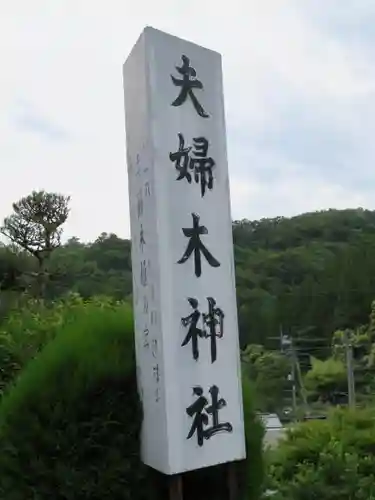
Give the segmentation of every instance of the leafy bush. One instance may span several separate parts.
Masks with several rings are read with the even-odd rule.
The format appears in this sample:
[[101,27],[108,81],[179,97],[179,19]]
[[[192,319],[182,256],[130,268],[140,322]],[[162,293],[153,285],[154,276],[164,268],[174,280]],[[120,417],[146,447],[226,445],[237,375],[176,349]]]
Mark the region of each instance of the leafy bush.
[[347,388],[347,379],[346,366],[342,360],[331,357],[324,360],[320,360],[311,356],[310,361],[312,366],[305,376],[305,385],[309,393],[309,397],[312,399],[317,399],[320,397],[323,401],[332,400],[335,392],[339,391],[344,392]]
[[140,466],[138,454],[138,438],[141,416],[134,377],[132,322],[131,315],[123,306],[114,310],[102,309],[91,305],[75,322],[63,327],[55,339],[28,366],[20,375],[16,385],[3,399],[0,409],[0,498],[8,500],[29,499],[121,499],[134,498],[135,490],[139,499],[146,498],[142,484],[146,470]]
[[273,498],[277,500],[340,500],[344,499],[361,500],[375,500],[375,412],[368,410],[335,410],[326,421],[318,421],[300,424],[289,431],[286,437],[274,454],[270,467],[270,488],[278,492]]
[[[142,416],[136,388],[133,342],[133,325],[131,311],[126,305],[106,302],[83,303],[76,296],[77,302],[73,307],[71,297],[69,305],[55,304],[55,313],[60,319],[52,321],[42,314],[38,320],[42,325],[40,329],[34,324],[29,333],[33,352],[32,360],[19,374],[15,382],[3,396],[0,406],[0,496],[2,500],[45,499],[64,500],[104,500],[149,499],[159,491],[159,498],[166,498],[165,477],[152,472],[141,463],[139,456],[139,435]],[[257,500],[262,484],[262,427],[253,415],[251,388],[244,382],[245,419],[247,430],[248,460],[238,465],[245,499]],[[208,499],[207,491],[215,490],[215,499],[225,498],[225,478],[221,472],[223,465],[191,473],[185,477],[186,499]],[[22,321],[13,321],[13,332],[22,330]],[[23,311],[24,317],[29,318],[29,314]]]
[[286,356],[277,352],[267,351],[262,345],[248,344],[241,354],[243,371],[253,383],[256,388],[256,409],[263,412],[274,412],[283,407],[285,391],[290,387],[290,382],[288,382],[288,375],[290,371],[290,362]]
[[13,308],[8,311],[7,315],[0,324],[0,396],[2,395],[9,383],[13,381],[21,369],[54,338],[59,330],[84,314],[87,309],[91,310],[92,306],[112,310],[118,303],[108,297],[94,297],[85,301],[77,294],[71,292],[57,301],[47,303],[29,297],[25,295],[18,298]]

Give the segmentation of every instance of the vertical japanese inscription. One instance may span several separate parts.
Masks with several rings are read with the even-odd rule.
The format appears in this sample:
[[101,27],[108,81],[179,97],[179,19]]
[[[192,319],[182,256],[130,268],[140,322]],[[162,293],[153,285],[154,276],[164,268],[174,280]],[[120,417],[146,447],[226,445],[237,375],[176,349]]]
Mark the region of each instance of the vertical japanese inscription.
[[[215,160],[208,153],[210,140],[203,136],[193,137],[191,145],[185,143],[183,132],[178,132],[178,150],[169,153],[169,157],[177,172],[176,181],[186,181],[190,186],[193,182],[200,185],[201,197],[203,199],[207,191],[213,189]],[[200,341],[210,339],[210,350],[211,364],[217,360],[217,340],[222,338],[224,334],[224,312],[217,304],[213,296],[208,296],[207,301],[207,311],[201,312],[197,298],[192,297],[186,298],[192,310],[187,316],[181,318],[181,324],[187,331],[180,347],[185,347],[191,344],[192,357],[197,362],[200,358]],[[230,422],[219,423],[219,411],[226,406],[226,402],[223,398],[219,398],[219,389],[217,385],[212,385],[209,390],[211,401],[211,405],[205,396],[202,386],[193,387],[193,393],[196,399],[185,411],[193,420],[187,439],[191,439],[196,433],[198,446],[203,446],[204,441],[221,432],[232,433],[232,426]],[[194,267],[194,274],[198,279],[202,274],[202,255],[211,267],[216,268],[220,267],[220,263],[202,241],[201,237],[209,233],[207,227],[200,223],[200,217],[196,212],[192,213],[193,224],[191,228],[182,228],[183,235],[189,239],[182,256],[176,263],[185,264],[193,255]],[[194,94],[195,89],[203,91],[204,85],[197,77],[196,69],[190,65],[190,60],[186,55],[182,55],[182,65],[175,68],[182,77],[179,79],[171,75],[172,80],[175,86],[180,87],[180,93],[172,103],[173,106],[181,106],[189,97],[199,117],[206,118],[210,117]]]
[[[192,347],[192,354],[194,359],[198,361],[199,355],[199,347],[198,345],[199,339],[210,339],[211,364],[215,362],[217,358],[217,339],[221,339],[224,334],[224,312],[218,307],[216,307],[216,300],[212,297],[207,297],[208,307],[208,313],[201,313],[198,308],[198,300],[194,298],[189,298],[187,299],[193,311],[187,316],[182,318],[181,322],[184,327],[189,329],[188,330],[187,334],[181,345],[183,347],[191,343]],[[201,322],[201,328],[197,325]]]
[[185,101],[189,96],[198,115],[204,118],[208,118],[209,116],[200,103],[194,93],[194,89],[203,90],[203,85],[201,81],[197,79],[196,71],[190,64],[190,59],[186,55],[182,55],[182,65],[175,68],[182,77],[180,80],[172,75],[170,76],[175,86],[181,87],[180,93],[172,103],[172,106],[181,106]]
[[[231,433],[233,429],[232,425],[228,422],[220,423],[219,416],[219,411],[226,406],[226,402],[223,398],[219,398],[219,388],[215,385],[210,387],[209,391],[211,399],[211,405],[205,396],[202,387],[197,386],[193,388],[193,395],[198,397],[186,410],[187,415],[193,419],[192,425],[186,439],[191,439],[196,433],[197,437],[197,442],[199,446],[203,446],[204,440],[208,440],[214,435],[222,432]],[[211,419],[211,426],[209,424]]]
[[151,250],[149,244],[152,240],[152,235],[153,227],[150,218],[152,215],[151,199],[153,194],[153,186],[151,181],[148,176],[149,168],[143,166],[144,162],[141,154],[137,153],[135,163],[137,168],[134,174],[137,187],[136,196],[136,213],[138,224],[136,232],[136,241],[138,246],[139,264],[139,278],[138,282],[140,287],[139,291],[141,303],[139,307],[142,319],[141,327],[142,340],[142,344],[145,354],[145,368],[144,373],[147,373],[155,387],[151,389],[154,393],[153,397],[156,403],[160,400],[160,383],[162,370],[158,358],[158,342],[155,336],[156,318],[156,310],[154,302],[154,293],[150,293],[154,288]]
[[196,277],[200,277],[202,273],[201,253],[203,254],[209,265],[215,268],[220,266],[220,263],[212,254],[201,241],[201,236],[209,233],[205,226],[199,224],[200,216],[192,212],[193,224],[193,228],[182,228],[183,234],[190,240],[182,257],[178,260],[178,264],[184,264],[189,259],[192,254],[194,254],[194,270]]
[[139,190],[138,194],[137,195],[137,211],[138,219],[140,219],[142,217],[143,213],[143,195],[142,190]]
[[140,249],[143,254],[144,246],[146,245],[146,241],[145,241],[143,225],[141,223],[140,228],[140,232],[139,236],[140,242],[139,241],[140,247]]
[[169,154],[170,161],[173,162],[178,173],[176,180],[179,181],[185,179],[190,185],[193,179],[196,184],[200,184],[202,199],[206,193],[206,189],[212,190],[214,182],[213,171],[215,164],[213,158],[208,156],[209,141],[203,137],[193,138],[193,146],[185,146],[185,140],[183,134],[178,133],[179,145],[178,150]]

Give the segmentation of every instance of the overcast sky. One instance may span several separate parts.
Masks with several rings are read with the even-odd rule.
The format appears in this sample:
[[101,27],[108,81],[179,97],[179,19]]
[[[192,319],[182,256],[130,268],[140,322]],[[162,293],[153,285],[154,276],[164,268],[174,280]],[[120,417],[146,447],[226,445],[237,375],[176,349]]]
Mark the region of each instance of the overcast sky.
[[224,82],[233,219],[252,219],[281,215],[288,216],[317,209],[356,207],[375,208],[375,140],[375,0],[234,0],[221,2],[208,0],[43,0],[0,0],[0,163],[2,186],[0,201],[0,219],[11,213],[11,203],[35,189],[45,189],[71,195],[71,215],[65,230],[66,237],[75,235],[84,240],[93,240],[103,231],[129,237],[129,225],[122,80],[122,65],[144,27],[149,25],[215,50],[223,54]]

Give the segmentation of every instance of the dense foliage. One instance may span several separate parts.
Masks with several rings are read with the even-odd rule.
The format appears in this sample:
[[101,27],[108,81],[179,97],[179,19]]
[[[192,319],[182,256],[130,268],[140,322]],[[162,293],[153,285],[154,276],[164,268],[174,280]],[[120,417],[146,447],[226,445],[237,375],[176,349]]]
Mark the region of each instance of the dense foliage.
[[[164,498],[166,494],[164,480],[142,466],[138,457],[141,415],[135,383],[130,305],[132,287],[130,241],[103,232],[93,243],[82,243],[75,237],[61,245],[61,228],[68,214],[69,198],[39,191],[13,205],[14,214],[4,221],[3,231],[14,243],[0,246],[0,448],[0,496],[6,500],[26,498],[92,498],[135,499],[150,498],[149,485]],[[353,349],[353,366],[358,404],[366,409],[354,411],[335,410],[326,421],[303,423],[292,428],[276,453],[271,454],[269,485],[276,500],[342,499],[374,500],[374,463],[375,325],[375,212],[359,210],[331,210],[293,217],[234,222],[233,227],[240,331],[242,347],[244,408],[248,459],[238,467],[244,499],[258,500],[263,486],[262,426],[255,416],[255,411],[279,411],[296,404],[294,417],[311,415],[314,407],[326,414],[332,406],[347,403],[347,374],[346,357],[349,342]],[[225,470],[220,466],[185,475],[185,499],[225,498]],[[36,249],[22,238],[26,235],[39,235]]]
[[278,449],[271,454],[271,463],[269,471],[269,488],[277,493],[271,497],[275,500],[340,500],[344,499],[359,500],[375,500],[375,415],[373,411],[359,411],[337,410],[325,421],[317,421],[297,425],[290,429],[285,439],[280,445]]
[[[240,333],[242,345],[257,344],[258,348],[249,346],[253,354],[251,373],[263,399],[258,406],[263,410],[272,410],[283,405],[286,394],[291,392],[290,383],[285,379],[292,363],[276,353],[280,348],[280,333],[291,335],[294,339],[301,368],[304,373],[311,368],[311,356],[317,360],[332,357],[332,333],[349,329],[355,333],[357,370],[356,377],[358,388],[371,394],[373,390],[372,376],[369,372],[371,353],[365,344],[374,345],[368,334],[369,326],[364,341],[358,329],[368,323],[368,314],[375,292],[375,212],[359,209],[355,210],[332,210],[302,215],[288,219],[284,218],[266,219],[259,221],[238,221],[233,224]],[[63,246],[55,248],[48,261],[48,279],[45,285],[45,299],[52,300],[63,296],[68,292],[74,292],[85,298],[102,295],[131,303],[131,242],[112,234],[103,233],[92,243],[82,243],[76,238],[69,239]],[[4,246],[0,248],[0,285],[3,291],[0,306],[0,322],[22,289],[32,292],[33,277],[39,265],[31,254],[12,246]],[[310,375],[306,381],[309,399],[318,399],[323,393],[325,398],[332,399],[330,384],[337,390],[344,385],[342,373],[331,371],[334,365],[331,361],[318,367],[315,361],[315,376]],[[358,362],[364,348],[367,358]],[[263,355],[255,355],[256,349],[263,349]],[[330,368],[331,383],[326,380]],[[268,370],[276,376],[270,377]]]
[[[275,346],[270,337],[278,336],[280,329],[301,338],[310,337],[326,339],[329,345],[332,332],[338,329],[357,326],[366,322],[369,308],[375,294],[375,212],[359,209],[355,210],[332,210],[302,215],[288,219],[284,218],[266,219],[259,221],[238,221],[233,224],[239,316],[242,345],[250,343]],[[46,292],[49,297],[56,297],[73,290],[85,297],[103,294],[119,299],[129,300],[131,296],[131,274],[130,241],[111,234],[102,233],[93,243],[82,243],[76,238],[72,238],[52,253],[48,262],[50,278]],[[28,286],[25,276],[20,277],[20,270],[36,268],[36,263],[20,251],[17,258],[4,246],[0,251],[0,281],[5,289]]]
[[3,398],[0,408],[0,439],[2,452],[0,456],[0,496],[5,499],[28,498],[49,498],[64,499],[68,498],[115,499],[134,498],[134,492],[138,491],[138,498],[148,498],[141,487],[146,471],[140,467],[138,438],[141,416],[135,384],[135,372],[132,357],[132,317],[124,308],[102,309],[92,306],[81,309],[80,318],[62,329],[59,333],[21,373],[16,384]]
[[248,345],[241,355],[244,375],[251,381],[256,389],[254,403],[257,410],[261,410],[265,412],[273,412],[284,407],[285,393],[289,388],[288,376],[290,372],[290,363],[286,356],[278,352],[267,351],[263,346],[257,345]]
[[359,209],[355,210],[333,210],[301,215],[290,219],[282,218],[238,222],[234,223],[234,234],[237,276],[237,290],[243,341],[254,343],[267,343],[268,338],[277,335],[280,328],[296,337],[309,337],[330,339],[332,332],[340,328],[352,327],[366,322],[369,308],[375,292],[375,261],[373,257],[375,249],[375,212]]
[[[129,305],[103,297],[85,300],[76,294],[70,294],[62,299],[45,305],[44,301],[23,299],[8,315],[1,325],[0,350],[2,397],[0,403],[0,496],[3,500],[16,500],[25,498],[50,499],[136,499],[163,498],[167,495],[165,479],[142,465],[139,459],[141,411],[136,388],[134,356],[133,323]],[[259,498],[263,480],[262,441],[263,427],[255,417],[251,387],[245,379],[243,391],[248,460],[238,465],[244,499],[255,500]],[[187,499],[202,500],[213,494],[219,500],[225,498],[226,483],[223,465],[189,474],[185,481]]]
[[97,306],[100,310],[105,309],[112,310],[116,303],[113,299],[105,297],[94,297],[85,302],[78,294],[69,293],[57,301],[49,303],[32,298],[26,295],[21,295],[14,298],[11,305],[7,308],[7,312],[0,324],[0,394],[2,394],[8,383],[14,380],[20,371],[54,338],[59,330],[75,320],[85,312],[87,308]]

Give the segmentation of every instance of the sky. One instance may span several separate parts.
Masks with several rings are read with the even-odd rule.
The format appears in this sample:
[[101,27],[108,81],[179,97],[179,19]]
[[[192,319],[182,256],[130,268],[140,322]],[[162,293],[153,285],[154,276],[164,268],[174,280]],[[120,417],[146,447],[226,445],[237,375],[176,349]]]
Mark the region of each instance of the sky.
[[221,4],[216,0],[132,0],[0,0],[0,169],[2,176],[0,220],[10,214],[13,202],[35,190],[43,189],[71,196],[71,213],[64,232],[65,238],[76,236],[85,241],[93,241],[102,231],[130,237],[123,95],[122,66],[144,27],[148,25],[220,52],[223,57],[224,85],[232,211],[233,219],[291,216],[304,212],[332,208],[375,208],[375,143],[373,136],[375,125],[375,0],[224,0]]

